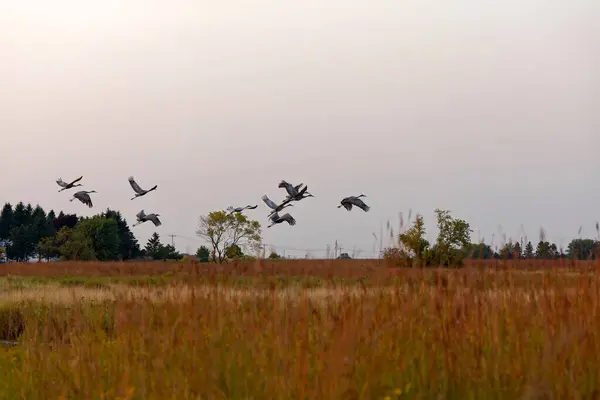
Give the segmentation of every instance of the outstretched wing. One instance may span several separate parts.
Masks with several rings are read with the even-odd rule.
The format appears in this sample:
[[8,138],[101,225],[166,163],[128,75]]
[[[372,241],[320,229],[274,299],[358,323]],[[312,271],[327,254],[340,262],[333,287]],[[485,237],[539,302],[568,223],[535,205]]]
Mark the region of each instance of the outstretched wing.
[[361,200],[357,198],[353,199],[352,203],[363,210],[363,211],[368,212],[370,209],[371,208],[367,205]]
[[139,220],[143,219],[146,215],[143,209],[137,214],[136,215],[137,219]]
[[132,188],[136,193],[141,194],[145,191],[138,185],[133,176],[129,176],[128,180]]
[[352,203],[348,202],[342,202],[343,207],[349,211],[351,211],[353,206]]
[[152,214],[148,216],[148,220],[149,218],[153,223],[155,226],[159,226],[162,225],[161,221],[159,219],[155,214]]
[[288,222],[289,225],[295,225],[296,223],[295,219],[288,213],[287,213],[282,216],[281,215],[281,219],[287,222]]
[[277,208],[277,204],[276,204],[271,200],[268,198],[266,194],[261,197],[262,199],[266,204],[266,205],[272,209],[276,209]]
[[68,184],[61,179],[63,178],[58,178],[56,181],[56,183],[60,186],[64,188],[67,187]]
[[73,185],[81,180],[82,180],[83,176],[80,176],[80,177],[76,179],[69,183],[69,185]]
[[81,201],[81,202],[91,208],[93,205],[91,198],[88,193],[83,192],[79,192],[74,195]]

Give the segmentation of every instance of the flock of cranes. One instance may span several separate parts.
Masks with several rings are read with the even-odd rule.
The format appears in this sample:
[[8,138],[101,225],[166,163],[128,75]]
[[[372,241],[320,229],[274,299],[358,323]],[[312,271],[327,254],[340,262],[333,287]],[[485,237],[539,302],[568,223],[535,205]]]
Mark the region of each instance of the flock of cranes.
[[[307,186],[302,183],[295,186],[283,180],[279,183],[278,188],[283,188],[287,191],[287,196],[279,205],[266,196],[266,194],[261,197],[263,201],[271,210],[267,217],[271,220],[271,224],[266,227],[268,228],[286,221],[291,227],[296,224],[296,220],[288,212],[280,216],[279,214],[284,208],[293,206],[292,202],[296,202],[309,197],[316,197],[307,191]],[[350,196],[342,199],[337,207],[339,208],[343,207],[350,212],[354,205],[367,213],[371,208],[359,198],[367,196],[361,193],[359,196]],[[147,215],[143,209],[136,215],[137,221],[131,226],[136,226],[145,222],[150,221],[157,227],[163,224],[158,218],[160,214],[152,213]],[[127,179],[135,194],[131,200],[141,197],[157,189],[157,185],[147,190],[141,188],[132,175]],[[94,190],[89,191],[81,190],[74,193],[72,198],[69,201],[77,200],[91,208],[93,205],[90,194],[98,192]],[[79,183],[84,177],[80,177],[68,183],[59,178],[56,182],[61,188],[59,192],[84,185]],[[227,208],[228,215],[235,213],[241,213],[248,209],[252,210],[257,208],[259,204],[240,207],[235,207],[231,206]]]

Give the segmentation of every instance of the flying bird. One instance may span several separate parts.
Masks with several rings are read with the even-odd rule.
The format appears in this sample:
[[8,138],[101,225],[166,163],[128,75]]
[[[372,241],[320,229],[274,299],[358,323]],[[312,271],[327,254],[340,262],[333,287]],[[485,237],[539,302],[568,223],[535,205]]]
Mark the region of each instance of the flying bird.
[[57,184],[63,188],[57,192],[61,192],[67,189],[71,189],[71,188],[79,186],[84,186],[80,184],[76,184],[84,177],[80,175],[80,177],[69,183],[63,181],[62,178],[58,178],[56,181]]
[[129,176],[128,180],[132,188],[136,193],[134,197],[130,199],[132,200],[136,198],[143,196],[150,192],[155,190],[157,189],[157,185],[148,190],[145,190],[140,187],[135,180],[133,176]]
[[237,207],[235,208],[231,206],[227,208],[227,211],[229,211],[229,215],[233,214],[235,212],[240,213],[246,209],[255,209],[259,206],[258,205],[250,206],[252,205],[248,205],[244,207]]
[[275,213],[281,211],[286,207],[291,206],[293,206],[293,204],[283,203],[279,205],[278,205],[270,199],[268,198],[266,194],[262,196],[262,199],[268,207],[274,210],[270,212],[268,216],[270,216]]
[[282,204],[286,204],[291,202],[292,201],[299,201],[305,198],[310,197],[316,197],[311,194],[312,193],[307,192],[307,187],[306,185],[303,189],[298,192],[293,196],[289,196],[284,200]]
[[360,207],[363,211],[368,212],[371,208],[363,202],[360,198],[361,197],[366,197],[366,195],[362,194],[358,196],[350,196],[345,198],[341,200],[340,205],[337,206],[337,208],[341,208],[342,206],[348,210],[349,211],[351,211],[353,206]]
[[294,186],[284,180],[282,180],[278,185],[279,188],[285,188],[287,192],[289,197],[291,197],[297,195],[299,191],[303,184],[302,182],[301,184]]
[[145,222],[150,221],[157,227],[162,225],[162,223],[158,218],[159,214],[155,214],[153,213],[149,214],[145,214],[144,210],[142,210],[136,215],[137,221],[137,222],[131,226],[136,226]]
[[90,191],[79,191],[75,193],[74,193],[73,197],[68,201],[72,202],[76,199],[78,200],[89,207],[93,207],[92,201],[89,195],[91,193],[98,193],[94,190]]
[[272,224],[266,227],[269,228],[274,225],[277,224],[284,222],[288,222],[289,225],[292,226],[296,224],[296,220],[288,213],[285,214],[281,216],[276,212],[270,217]]

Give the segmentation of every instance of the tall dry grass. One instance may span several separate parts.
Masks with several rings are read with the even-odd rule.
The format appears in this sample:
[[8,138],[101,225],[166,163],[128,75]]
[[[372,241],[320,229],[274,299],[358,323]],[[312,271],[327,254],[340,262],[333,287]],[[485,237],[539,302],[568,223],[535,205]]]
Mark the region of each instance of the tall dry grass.
[[0,310],[0,334],[10,339],[22,331],[18,346],[0,351],[0,398],[137,398],[141,399],[240,398],[438,398],[599,398],[600,270],[549,268],[542,270],[468,268],[454,271],[418,270],[395,271],[385,285],[361,280],[348,284],[324,275],[321,287],[263,285],[261,276],[245,278],[260,283],[240,288],[229,281],[204,279],[199,273],[192,279],[174,281],[165,287],[135,287],[115,282],[101,288],[51,286],[47,293],[61,293],[45,299],[43,280],[32,286],[5,290],[14,296]]

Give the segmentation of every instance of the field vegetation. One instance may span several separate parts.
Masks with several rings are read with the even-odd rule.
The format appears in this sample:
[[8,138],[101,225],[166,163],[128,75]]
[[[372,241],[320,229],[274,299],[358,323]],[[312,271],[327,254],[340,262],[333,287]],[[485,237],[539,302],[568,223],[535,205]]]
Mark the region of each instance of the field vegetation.
[[564,249],[547,240],[542,229],[538,241],[504,239],[500,247],[483,241],[472,243],[470,223],[443,210],[436,210],[438,235],[430,244],[420,214],[396,233],[388,226],[390,247],[380,246],[380,258],[373,260],[348,259],[286,260],[273,249],[265,259],[260,223],[242,215],[216,211],[200,217],[196,234],[204,243],[192,257],[178,253],[173,245],[163,244],[155,232],[142,249],[120,212],[108,209],[92,218],[43,210],[40,206],[6,204],[0,213],[0,251],[12,260],[46,259],[44,263],[11,262],[0,264],[0,398],[137,399],[359,399],[600,398],[599,346],[600,240],[578,237]]
[[1,265],[0,296],[0,398],[115,398],[126,399],[251,398],[297,399],[336,398],[596,398],[598,394],[600,274],[595,261],[470,261],[461,269],[423,268],[392,268],[382,260],[261,260],[222,264],[150,262],[98,262],[12,263]]

